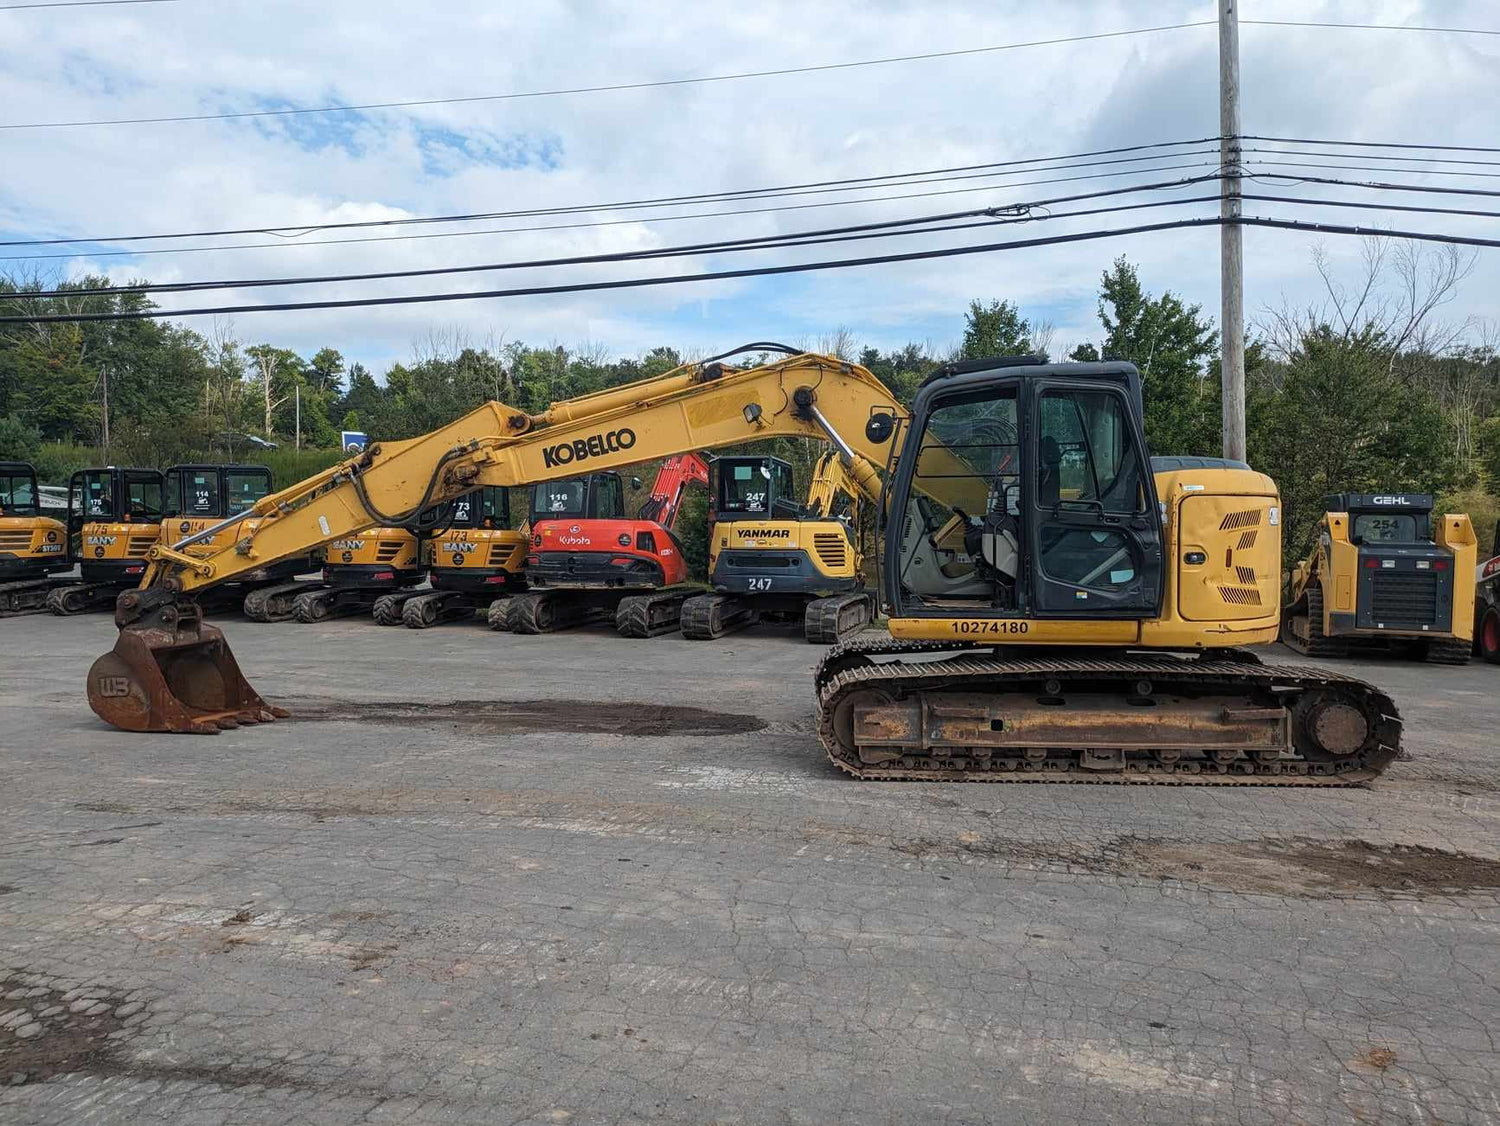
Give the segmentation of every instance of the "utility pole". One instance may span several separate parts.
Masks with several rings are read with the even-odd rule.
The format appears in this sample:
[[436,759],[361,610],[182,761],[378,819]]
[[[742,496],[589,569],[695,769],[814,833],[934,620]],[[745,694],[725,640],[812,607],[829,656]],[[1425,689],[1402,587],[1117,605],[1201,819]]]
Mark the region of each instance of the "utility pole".
[[1238,0],[1219,0],[1219,54],[1221,158],[1221,359],[1223,456],[1242,461],[1246,456],[1245,377],[1243,299],[1243,228],[1239,222],[1242,212],[1241,189],[1241,126],[1239,100]]
[[102,386],[102,429],[101,434],[102,460],[109,465],[110,432],[109,427],[109,394],[108,363],[101,365],[100,369]]
[[300,383],[295,386],[295,428],[294,449],[300,452]]

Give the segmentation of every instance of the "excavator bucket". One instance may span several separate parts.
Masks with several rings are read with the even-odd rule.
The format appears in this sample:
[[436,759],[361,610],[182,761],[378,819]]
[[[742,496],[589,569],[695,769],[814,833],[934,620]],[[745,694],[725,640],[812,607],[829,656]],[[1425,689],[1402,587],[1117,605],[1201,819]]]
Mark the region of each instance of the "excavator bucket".
[[150,589],[125,591],[117,602],[116,623],[120,631],[114,648],[95,661],[88,674],[87,691],[90,706],[105,722],[126,731],[213,734],[245,724],[267,723],[290,713],[270,705],[248,684],[220,630],[203,622],[198,605],[179,601],[169,592]]

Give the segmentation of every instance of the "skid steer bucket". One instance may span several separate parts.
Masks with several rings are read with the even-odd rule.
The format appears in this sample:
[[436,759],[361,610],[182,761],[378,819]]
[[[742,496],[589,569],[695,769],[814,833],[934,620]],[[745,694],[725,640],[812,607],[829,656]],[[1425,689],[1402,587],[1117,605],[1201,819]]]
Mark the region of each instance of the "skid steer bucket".
[[220,630],[203,622],[198,605],[186,601],[179,603],[171,591],[149,590],[124,591],[117,602],[116,617],[119,634],[114,649],[97,659],[88,673],[87,692],[90,706],[107,723],[126,731],[213,734],[245,724],[265,723],[290,714],[265,702],[246,681]]

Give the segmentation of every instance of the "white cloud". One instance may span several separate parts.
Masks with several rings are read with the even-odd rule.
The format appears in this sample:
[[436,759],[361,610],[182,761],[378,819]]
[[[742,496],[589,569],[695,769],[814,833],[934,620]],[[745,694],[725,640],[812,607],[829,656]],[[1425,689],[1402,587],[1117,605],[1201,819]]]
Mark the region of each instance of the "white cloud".
[[[86,235],[288,224],[546,207],[858,176],[1215,134],[1216,32],[1203,28],[913,63],[660,89],[424,107],[414,111],[6,133],[0,228],[18,235]],[[1214,16],[1211,3],[858,3],[499,5],[473,0],[377,7],[360,0],[265,0],[0,14],[0,102],[6,122],[244,111],[269,106],[385,101],[649,81],[1075,35]],[[591,340],[623,354],[664,342],[716,351],[747,337],[806,337],[840,324],[875,344],[955,340],[970,298],[1008,297],[1053,319],[1065,341],[1091,336],[1098,275],[1118,253],[1137,261],[1149,289],[1171,289],[1217,313],[1217,233],[1190,231],[790,278],[507,300],[239,316],[238,333],[309,351],[328,343],[378,368],[435,325],[532,342]],[[1453,35],[1243,27],[1244,127],[1255,134],[1482,143],[1491,134],[1500,81],[1493,42]],[[1105,180],[846,208],[531,233],[77,260],[67,266],[162,281],[374,271],[605,252],[876,219],[1109,185]],[[251,300],[441,292],[734,267],[760,262],[896,252],[921,240],[898,239],[789,252],[251,292]],[[1249,308],[1315,296],[1307,235],[1252,230],[1246,239]],[[1487,26],[1488,3],[1391,0],[1361,6],[1261,0],[1254,17]],[[1488,316],[1500,271],[1489,252],[1451,313]],[[1412,216],[1409,227],[1496,233],[1494,221]],[[1085,219],[1082,224],[1123,226],[1168,215],[1149,211]],[[1026,238],[1067,225],[1001,228],[993,238]],[[220,294],[162,298],[172,308],[217,303]],[[1374,178],[1420,180],[1419,174],[1369,173]],[[1350,212],[1307,212],[1349,223]]]

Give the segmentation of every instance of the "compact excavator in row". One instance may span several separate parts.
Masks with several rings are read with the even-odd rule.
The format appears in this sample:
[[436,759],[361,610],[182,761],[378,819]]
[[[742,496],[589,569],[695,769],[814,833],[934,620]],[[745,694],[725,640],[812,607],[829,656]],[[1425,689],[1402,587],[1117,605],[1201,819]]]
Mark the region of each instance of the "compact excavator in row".
[[874,614],[874,594],[866,588],[859,542],[860,500],[878,501],[880,485],[878,470],[853,450],[832,448],[817,460],[805,503],[797,502],[792,466],[781,458],[747,456],[718,458],[709,562],[711,591],[688,599],[682,606],[680,628],[686,639],[711,640],[756,621],[796,621],[810,643],[832,644],[868,625]]
[[759,344],[645,380],[554,405],[535,415],[492,402],[423,437],[383,443],[255,505],[258,525],[204,558],[157,545],[141,587],[119,597],[117,644],[87,672],[88,701],[100,717],[122,730],[208,732],[285,716],[247,683],[220,631],[202,621],[193,592],[375,525],[403,525],[477,487],[528,484],[780,436],[822,439],[886,468],[880,524],[880,594],[888,625],[835,646],[818,666],[813,685],[820,741],[832,763],[863,779],[1341,785],[1377,776],[1399,753],[1401,722],[1394,701],[1369,683],[1327,670],[1263,663],[1243,646],[1274,641],[1279,627],[1280,500],[1272,480],[1240,463],[1214,460],[1151,462],[1145,445],[1140,375],[1122,362],[1052,364],[1021,356],[948,365],[923,383],[908,414],[881,383],[859,365],[790,349],[777,361],[743,368],[724,361]]
[[66,524],[43,513],[36,471],[29,462],[0,461],[0,617],[43,610],[48,594],[60,581],[49,576],[71,569],[74,561],[68,556]]
[[709,483],[709,466],[697,452],[668,456],[659,469],[650,494],[634,520],[625,516],[623,482],[617,473],[601,473],[535,485],[533,495],[530,548],[525,565],[526,592],[511,597],[505,607],[503,627],[513,633],[534,635],[608,618],[624,637],[647,638],[678,629],[683,602],[696,590],[687,584],[690,568],[673,530],[688,485]]

